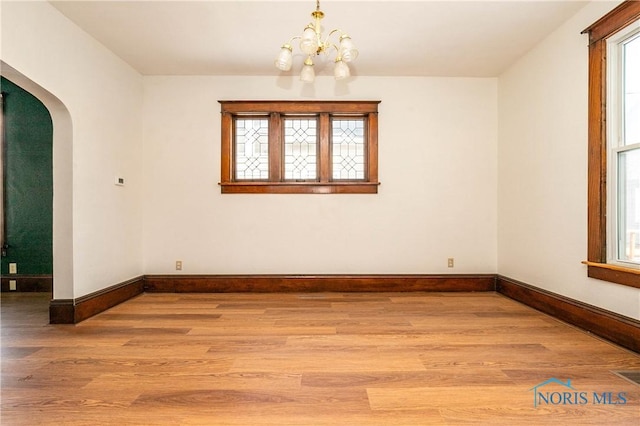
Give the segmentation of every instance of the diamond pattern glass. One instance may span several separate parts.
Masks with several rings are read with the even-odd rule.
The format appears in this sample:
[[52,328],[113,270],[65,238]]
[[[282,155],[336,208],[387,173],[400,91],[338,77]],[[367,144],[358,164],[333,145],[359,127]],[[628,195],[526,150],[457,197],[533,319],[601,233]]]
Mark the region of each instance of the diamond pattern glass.
[[317,120],[314,118],[286,118],[284,121],[284,174],[285,180],[315,180],[317,176]]
[[334,119],[332,121],[332,176],[333,180],[358,180],[365,179],[365,141],[364,134],[365,124],[364,119],[360,118],[352,119]]
[[251,119],[237,118],[235,122],[235,178],[239,180],[251,180],[268,179],[269,175],[268,142],[269,129],[268,126],[268,119]]

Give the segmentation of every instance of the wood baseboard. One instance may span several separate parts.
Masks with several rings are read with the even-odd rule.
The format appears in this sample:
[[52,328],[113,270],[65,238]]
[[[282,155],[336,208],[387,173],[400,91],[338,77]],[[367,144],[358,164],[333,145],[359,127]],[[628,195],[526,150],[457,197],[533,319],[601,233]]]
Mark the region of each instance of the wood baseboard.
[[259,292],[263,293],[276,292],[374,292],[395,291],[399,292],[420,291],[449,292],[495,291],[495,274],[478,275],[145,275],[145,292],[218,292],[222,293],[235,292]]
[[[53,279],[52,275],[6,275],[1,278],[0,283],[0,292],[12,292],[14,291],[19,292],[52,292],[53,286]],[[16,290],[10,290],[10,281],[16,281]]]
[[81,297],[77,299],[55,299],[50,302],[50,324],[75,324],[132,298],[144,292],[144,276],[140,276],[93,293]]
[[75,324],[75,317],[74,312],[75,308],[74,299],[51,299],[49,307],[49,320],[50,324]]
[[640,321],[630,318],[590,305],[502,276],[497,276],[496,288],[497,292],[551,316],[631,350],[640,353]]
[[50,306],[50,323],[55,324],[75,324],[145,292],[179,293],[280,292],[404,292],[421,291],[444,292],[479,292],[494,291],[621,346],[640,353],[640,321],[580,302],[500,275],[488,274],[464,275],[401,275],[147,275],[138,277],[77,299],[52,300]]
[[140,294],[146,291],[167,293],[182,292],[196,293],[229,292],[344,292],[407,291],[470,292],[495,291],[495,274],[478,275],[299,275],[295,276],[285,275],[148,275],[138,277],[77,299],[53,299],[50,305],[50,324],[75,324]]

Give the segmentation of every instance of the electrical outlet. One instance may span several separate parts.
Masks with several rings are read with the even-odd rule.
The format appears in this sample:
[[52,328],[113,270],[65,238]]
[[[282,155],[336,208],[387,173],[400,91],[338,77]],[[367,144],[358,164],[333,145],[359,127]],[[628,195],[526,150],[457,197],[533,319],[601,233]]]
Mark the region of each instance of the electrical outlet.
[[178,260],[179,261],[176,261],[175,265],[175,269],[179,271],[182,270],[182,261]]
[[17,274],[17,263],[9,263],[9,274]]
[[448,258],[448,262],[447,264],[449,268],[453,268],[454,266],[454,258]]
[[15,280],[10,280],[9,283],[9,290],[12,291],[16,291],[17,289],[17,281]]

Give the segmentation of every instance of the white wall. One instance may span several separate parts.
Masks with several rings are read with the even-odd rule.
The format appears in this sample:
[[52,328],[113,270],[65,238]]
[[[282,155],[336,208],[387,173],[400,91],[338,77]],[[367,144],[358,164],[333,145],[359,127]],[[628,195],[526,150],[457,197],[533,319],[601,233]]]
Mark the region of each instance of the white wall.
[[[312,93],[297,81],[270,77],[144,77],[144,246],[146,274],[175,273],[175,260],[184,261],[183,273],[287,273],[496,273],[496,216],[497,100],[495,79],[406,78],[358,78],[346,85],[336,86],[332,77],[318,78]],[[217,100],[246,99],[302,99],[381,99],[379,121],[379,176],[382,184],[377,195],[291,195],[273,195],[220,194],[220,107]],[[447,269],[447,257],[456,259],[455,269]]]
[[498,236],[498,270],[500,274],[600,307],[640,320],[640,290],[629,287],[587,278],[586,266],[580,264],[587,256],[587,153],[588,37],[580,32],[617,5],[611,2],[592,2],[499,77],[499,118],[498,179],[499,183]]
[[[497,273],[635,318],[640,318],[640,290],[586,278],[586,268],[579,262],[586,257],[586,138],[587,66],[586,37],[579,32],[615,5],[598,1],[587,6],[498,79],[404,78],[360,77],[335,89],[332,78],[319,78],[313,92],[294,81],[268,77],[142,77],[66,19],[46,2],[2,2],[2,61],[66,106],[73,128],[67,152],[57,153],[57,167],[73,168],[60,175],[72,177],[72,197],[55,214],[72,217],[72,223],[53,232],[71,233],[67,250],[72,251],[73,287],[67,282],[55,282],[55,298],[79,297],[143,273],[174,273],[174,260],[183,260],[186,273]],[[376,195],[220,195],[220,138],[219,99],[380,99],[380,192]],[[115,175],[124,175],[128,184],[123,188],[113,185]],[[447,269],[446,258],[455,256],[456,268]],[[54,181],[54,201],[62,195]]]
[[[0,52],[7,68],[40,87],[35,95],[48,91],[66,107],[72,124],[72,133],[63,147],[55,140],[61,126],[54,115],[54,238],[65,240],[59,235],[66,234],[66,241],[54,242],[54,298],[76,298],[142,274],[141,181],[142,144],[141,137],[142,77],[104,47],[73,24],[48,3],[38,2],[2,2],[2,48]],[[58,280],[57,265],[61,256],[72,256],[72,277]],[[118,173],[127,179],[126,187],[116,187],[113,180]],[[59,223],[55,218],[68,216],[73,223]],[[72,186],[60,181],[72,176]],[[71,187],[72,196],[63,192]],[[62,195],[66,201],[62,206],[59,199]]]

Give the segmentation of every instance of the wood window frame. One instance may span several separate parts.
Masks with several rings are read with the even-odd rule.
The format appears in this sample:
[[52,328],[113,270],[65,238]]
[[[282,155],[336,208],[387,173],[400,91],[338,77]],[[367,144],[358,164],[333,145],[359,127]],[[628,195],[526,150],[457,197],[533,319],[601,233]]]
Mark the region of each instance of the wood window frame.
[[587,259],[588,276],[593,278],[629,286],[640,288],[640,270],[607,263],[607,130],[606,125],[607,101],[607,78],[606,74],[607,64],[607,38],[640,18],[640,1],[627,0],[583,31],[589,35],[589,89],[588,112],[588,247]]
[[[312,194],[347,193],[374,194],[378,192],[378,105],[380,101],[221,101],[221,145],[221,180],[219,184],[223,193],[276,193],[291,194],[295,193]],[[318,117],[318,178],[314,181],[296,181],[284,180],[282,117],[286,115],[314,115]],[[234,133],[233,118],[239,116],[249,116],[253,114],[260,115],[269,115],[271,124],[269,128],[269,178],[265,180],[235,180],[234,165]],[[365,142],[366,146],[365,163],[365,178],[356,180],[333,180],[331,174],[331,132],[330,119],[334,115],[338,118],[348,116],[365,118]]]

